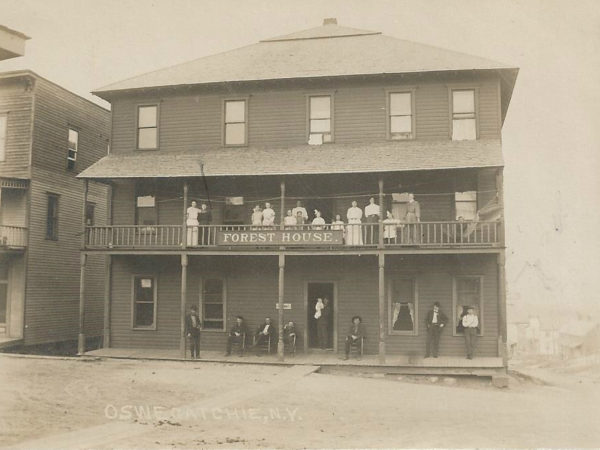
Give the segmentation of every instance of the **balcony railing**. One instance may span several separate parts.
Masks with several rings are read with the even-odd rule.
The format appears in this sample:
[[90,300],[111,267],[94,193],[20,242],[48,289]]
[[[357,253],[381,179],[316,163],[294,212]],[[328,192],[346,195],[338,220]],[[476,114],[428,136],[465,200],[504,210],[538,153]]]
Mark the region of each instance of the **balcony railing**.
[[27,245],[27,228],[23,227],[4,225],[0,225],[0,248],[25,248]]
[[[379,243],[379,225],[375,223],[285,226],[282,232],[278,225],[269,227],[246,225],[211,225],[186,228],[186,243],[189,248],[218,248],[229,249],[240,246],[247,248],[283,247],[340,248],[365,247],[377,247]],[[454,248],[467,247],[488,247],[500,245],[499,222],[453,222],[385,223],[383,227],[384,246],[388,248],[409,247],[450,247]],[[145,226],[94,226],[86,228],[86,249],[181,249],[183,245],[183,227],[176,225],[147,225]],[[301,234],[299,240],[277,241],[281,236],[280,232]],[[313,235],[328,231],[334,237],[332,241],[317,239]],[[234,240],[222,238],[226,232],[230,238],[234,236]]]

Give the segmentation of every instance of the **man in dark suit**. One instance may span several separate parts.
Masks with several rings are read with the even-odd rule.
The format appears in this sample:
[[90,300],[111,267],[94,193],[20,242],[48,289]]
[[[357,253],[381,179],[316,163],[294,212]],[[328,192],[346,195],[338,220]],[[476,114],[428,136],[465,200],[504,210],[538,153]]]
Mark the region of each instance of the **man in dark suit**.
[[[364,325],[362,324],[362,320],[360,316],[354,316],[352,319],[352,323],[349,328],[348,333],[346,337],[345,344],[345,356],[344,360],[347,360],[349,356],[350,350],[352,344],[356,344],[360,346],[360,352],[362,353],[363,338],[365,338],[365,334]],[[360,359],[360,353],[359,356]]]
[[185,331],[186,335],[190,342],[190,346],[191,356],[192,359],[199,359],[200,343],[200,330],[201,326],[196,306],[192,305],[190,308],[190,312],[186,315],[185,327]]
[[244,343],[246,332],[246,326],[244,320],[242,316],[236,316],[236,322],[231,329],[227,340],[227,344],[225,356],[230,356],[231,352],[232,345],[235,343],[239,344],[240,352],[240,356],[244,355],[243,354],[245,342]]
[[439,341],[441,333],[446,325],[447,323],[447,316],[441,311],[439,302],[435,302],[432,308],[428,313],[426,317],[427,336],[426,351],[425,359],[431,356],[438,358]]
[[331,317],[331,307],[329,304],[329,299],[324,297],[323,302],[324,307],[321,310],[321,316],[317,320],[317,326],[318,342],[321,349],[329,348],[329,329]]
[[269,317],[266,317],[264,323],[258,327],[256,332],[254,345],[256,352],[257,356],[260,356],[260,350],[261,346],[271,338],[271,342],[273,342],[272,337],[274,334],[274,328]]

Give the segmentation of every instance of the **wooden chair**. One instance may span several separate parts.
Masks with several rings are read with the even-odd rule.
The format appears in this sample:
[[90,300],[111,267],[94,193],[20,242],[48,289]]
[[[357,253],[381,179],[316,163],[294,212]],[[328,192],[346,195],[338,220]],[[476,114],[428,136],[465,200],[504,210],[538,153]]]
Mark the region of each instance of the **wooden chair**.
[[284,341],[284,347],[285,351],[289,353],[291,356],[295,356],[296,350],[297,334],[294,334],[291,338],[289,342]]
[[350,355],[355,354],[358,359],[361,359],[363,355],[364,351],[364,336],[361,336],[360,339],[350,341]]
[[240,356],[243,356],[246,346],[246,333],[242,333],[241,338],[240,340],[235,340],[232,342],[231,349],[232,353],[236,347],[238,351]]
[[[262,345],[262,349],[266,350],[267,354],[271,354],[271,341],[273,336],[269,335],[266,340],[267,341],[263,341]],[[256,347],[257,343],[257,337],[256,333],[253,337],[253,346]],[[256,348],[257,352],[259,352],[261,348]]]

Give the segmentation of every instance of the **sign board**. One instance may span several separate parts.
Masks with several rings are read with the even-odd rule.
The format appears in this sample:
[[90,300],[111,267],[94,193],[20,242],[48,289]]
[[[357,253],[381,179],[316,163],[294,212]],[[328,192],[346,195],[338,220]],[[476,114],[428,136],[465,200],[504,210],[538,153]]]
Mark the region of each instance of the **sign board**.
[[[283,309],[286,310],[292,310],[291,303],[284,303],[283,305]],[[276,303],[276,309],[279,310],[279,305],[280,304]]]
[[280,230],[274,229],[272,230],[223,231],[218,232],[216,238],[217,245],[228,246],[330,246],[343,245],[343,230]]

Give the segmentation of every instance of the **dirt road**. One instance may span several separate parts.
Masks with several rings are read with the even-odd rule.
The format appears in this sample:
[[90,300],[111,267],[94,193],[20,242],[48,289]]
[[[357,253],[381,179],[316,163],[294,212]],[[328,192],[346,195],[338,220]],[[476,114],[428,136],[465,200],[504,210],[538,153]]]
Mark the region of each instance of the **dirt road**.
[[600,387],[597,381],[588,379],[554,386],[515,381],[509,390],[499,390],[479,381],[457,382],[440,379],[418,383],[408,378],[389,377],[383,378],[316,374],[278,367],[225,364],[111,360],[93,361],[20,358],[0,355],[0,445],[31,446],[31,440],[46,436],[42,444],[63,443],[62,447],[127,448],[221,447],[225,448],[376,447],[580,447],[599,445]]

